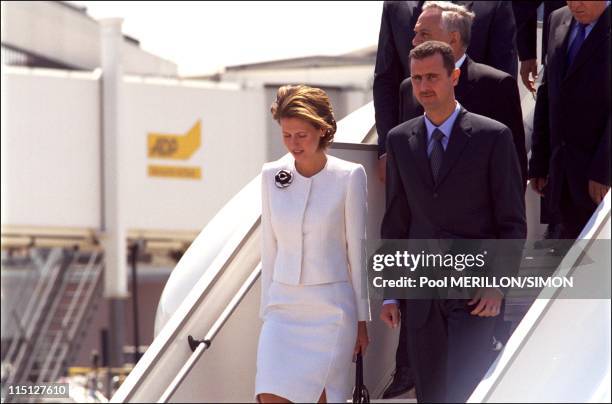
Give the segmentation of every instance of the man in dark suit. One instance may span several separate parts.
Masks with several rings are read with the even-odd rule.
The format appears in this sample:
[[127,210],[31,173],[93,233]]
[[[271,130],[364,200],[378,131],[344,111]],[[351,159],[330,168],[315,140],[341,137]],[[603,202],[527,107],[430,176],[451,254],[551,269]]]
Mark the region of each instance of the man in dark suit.
[[[384,1],[374,77],[373,94],[375,109],[379,148],[379,178],[384,181],[385,162],[384,153],[385,140],[388,131],[399,123],[399,88],[402,81],[410,75],[408,60],[408,53],[412,48],[413,30],[422,8],[424,1]],[[476,14],[472,30],[473,39],[467,51],[475,62],[484,63],[517,77],[517,63],[515,39],[516,31],[511,3],[503,1],[458,1]]]
[[531,187],[540,194],[546,193],[550,211],[561,219],[561,238],[573,239],[577,237],[609,189],[611,181],[610,166],[610,91],[611,87],[610,68],[611,64],[610,15],[610,2],[569,2],[567,6],[555,11],[550,16],[546,70],[537,96],[532,144],[532,153],[529,163],[529,174]]
[[[453,51],[446,43],[429,41],[414,48],[409,55],[415,96],[425,111],[425,115],[401,124],[390,131],[387,141],[387,164],[386,209],[381,230],[384,239],[438,239],[442,238],[497,239],[524,239],[526,235],[525,209],[520,171],[510,131],[505,125],[485,117],[468,112],[455,100],[454,89],[461,73],[455,66]],[[406,300],[406,320],[409,332],[409,353],[416,379],[418,402],[465,402],[492,362],[491,347],[495,318],[499,313],[503,294],[497,289],[481,288],[470,301],[453,299]],[[381,319],[390,326],[396,326],[399,320],[397,303],[386,301],[381,312]]]
[[[438,40],[449,44],[453,50],[456,65],[461,71],[458,84],[455,88],[455,97],[467,111],[485,116],[503,123],[511,130],[524,185],[527,181],[527,156],[525,144],[525,135],[518,87],[515,79],[508,74],[487,65],[475,62],[466,51],[471,41],[471,27],[474,15],[463,6],[445,2],[426,3],[415,27],[415,36],[412,44],[416,46],[428,40]],[[423,108],[413,95],[411,78],[407,78],[400,86],[400,122],[404,122],[423,114]]]
[[[546,1],[526,0],[524,1],[513,1],[512,4],[516,22],[517,30],[517,47],[520,63],[520,74],[523,84],[532,94],[536,94],[535,81],[538,76],[537,47],[537,17],[538,9],[543,3],[543,21],[541,55],[541,61],[544,66],[546,63],[546,58],[548,38],[548,30],[549,17],[552,12],[567,5],[566,1]],[[547,200],[542,196],[540,204],[540,222],[548,225],[543,236],[545,239],[556,239],[559,235],[559,230],[558,219],[549,213]],[[537,248],[546,248],[548,244],[538,241],[533,245]],[[547,125],[547,123],[540,120],[538,124]]]
[[[470,112],[480,114],[503,123],[511,129],[515,149],[521,170],[521,176],[523,187],[527,185],[527,156],[525,144],[525,136],[518,87],[515,79],[506,73],[486,65],[474,62],[466,53],[470,40],[471,28],[474,14],[461,5],[456,5],[449,2],[428,2],[424,6],[415,26],[415,34],[412,44],[416,46],[428,40],[438,40],[449,44],[453,50],[455,65],[460,71],[459,81],[454,90],[456,99]],[[406,352],[408,346],[406,325],[404,321],[400,325],[400,334],[396,356],[396,370],[393,381],[384,393],[383,398],[389,398],[401,393],[411,386],[406,384],[410,379],[407,375],[410,371],[409,359]],[[400,123],[423,115],[424,110],[413,94],[411,78],[406,78],[400,86]],[[510,324],[504,321],[504,304],[496,321],[495,341],[505,343],[508,337]],[[404,301],[399,301],[400,312],[404,312]]]

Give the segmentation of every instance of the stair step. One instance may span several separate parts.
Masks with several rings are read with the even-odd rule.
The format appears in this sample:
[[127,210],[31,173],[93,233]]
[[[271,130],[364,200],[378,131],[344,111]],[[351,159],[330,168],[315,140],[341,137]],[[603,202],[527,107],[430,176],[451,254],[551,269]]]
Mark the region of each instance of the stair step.
[[37,369],[39,370],[43,368],[43,366],[48,366],[46,367],[52,368],[57,362],[57,360],[56,359],[52,359],[51,361],[47,363],[47,357],[37,357],[36,360],[37,365],[38,363]]
[[57,330],[48,330],[45,335],[53,340],[55,339],[55,337],[63,332],[65,335],[66,331],[63,330],[65,329],[61,329]]
[[[42,345],[37,348],[41,350],[42,353],[43,351],[45,356],[47,354],[51,351],[52,347],[52,344],[45,344],[47,345]],[[42,355],[43,354],[39,355],[42,356]],[[38,359],[38,356],[37,357]]]
[[75,296],[78,297],[83,297],[89,290],[89,285],[85,285],[85,287],[78,293],[75,292],[77,291],[71,292],[64,292],[64,293],[63,297],[72,300]]
[[86,284],[78,294],[76,288],[75,290],[65,291],[63,294],[64,297],[69,297],[71,298],[75,296],[81,296],[88,290],[88,286],[90,286]]
[[89,273],[91,274],[66,274],[64,278],[67,282],[77,282],[81,280],[83,278],[93,281],[96,275],[97,274],[93,274]]
[[60,334],[63,330],[64,331],[64,335],[67,335],[74,323],[75,322],[73,322],[60,327],[55,327],[48,329],[46,335],[54,339],[56,335]]
[[50,327],[47,331],[47,335],[51,335],[54,336],[56,335],[64,329],[65,328],[61,326],[58,326],[54,327]]
[[47,368],[43,369],[34,369],[30,371],[29,375],[31,380],[33,379],[36,380],[41,374],[45,373],[47,377],[48,377],[53,369],[54,369],[55,365],[52,365]]
[[69,318],[66,324],[64,324],[64,317],[60,318],[54,317],[49,325],[51,329],[56,330],[58,326],[59,327],[63,328],[67,326],[71,326],[74,322],[74,317]]
[[36,347],[36,357],[45,356],[45,357],[53,351],[55,351],[62,347],[62,342],[58,342],[55,346],[55,348],[53,343],[49,343],[45,344],[44,348],[39,346]]
[[88,263],[91,261],[91,254],[88,254],[84,255],[80,255],[76,261],[75,262],[87,264]]
[[50,349],[46,351],[38,352],[35,358],[35,359],[40,365],[44,364],[47,359],[51,354],[53,357],[52,361],[55,361],[59,354],[61,350],[61,346],[58,346],[54,351],[50,351],[52,350]]

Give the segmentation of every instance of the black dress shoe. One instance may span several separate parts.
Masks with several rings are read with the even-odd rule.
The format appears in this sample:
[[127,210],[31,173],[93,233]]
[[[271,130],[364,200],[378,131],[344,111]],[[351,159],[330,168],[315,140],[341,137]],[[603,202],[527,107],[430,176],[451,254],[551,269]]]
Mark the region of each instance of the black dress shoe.
[[392,398],[398,396],[407,392],[415,386],[414,378],[413,377],[411,368],[407,367],[403,367],[396,369],[392,382],[384,392],[382,398],[387,399]]

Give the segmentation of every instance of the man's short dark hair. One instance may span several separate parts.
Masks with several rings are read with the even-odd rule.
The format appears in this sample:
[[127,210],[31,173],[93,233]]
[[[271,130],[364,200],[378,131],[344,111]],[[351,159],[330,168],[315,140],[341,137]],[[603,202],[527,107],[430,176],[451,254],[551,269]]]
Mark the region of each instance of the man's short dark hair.
[[446,43],[438,41],[427,41],[413,48],[409,53],[410,61],[414,59],[419,60],[438,54],[442,56],[444,68],[447,70],[449,77],[455,68],[455,63],[452,48]]

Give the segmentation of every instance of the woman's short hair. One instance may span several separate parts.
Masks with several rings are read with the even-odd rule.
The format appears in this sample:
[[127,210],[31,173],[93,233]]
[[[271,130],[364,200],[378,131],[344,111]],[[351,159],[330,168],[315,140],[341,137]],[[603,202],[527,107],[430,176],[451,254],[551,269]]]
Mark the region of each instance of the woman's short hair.
[[336,122],[334,118],[332,106],[328,96],[322,89],[311,87],[304,85],[286,85],[278,88],[276,99],[271,106],[271,112],[274,119],[278,122],[283,118],[299,118],[307,122],[316,128],[325,130],[325,134],[321,139],[319,143],[319,149],[325,149],[332,143],[337,127]]

